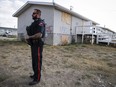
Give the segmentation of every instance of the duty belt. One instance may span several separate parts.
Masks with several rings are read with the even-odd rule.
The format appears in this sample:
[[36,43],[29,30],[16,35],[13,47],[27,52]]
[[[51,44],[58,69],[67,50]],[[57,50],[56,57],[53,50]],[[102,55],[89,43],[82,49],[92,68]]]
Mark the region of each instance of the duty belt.
[[[31,41],[34,43],[35,43],[39,41],[40,40],[35,39]],[[42,39],[41,37],[40,41],[44,41],[43,37]]]
[[38,42],[38,40],[32,40],[33,44],[34,43]]

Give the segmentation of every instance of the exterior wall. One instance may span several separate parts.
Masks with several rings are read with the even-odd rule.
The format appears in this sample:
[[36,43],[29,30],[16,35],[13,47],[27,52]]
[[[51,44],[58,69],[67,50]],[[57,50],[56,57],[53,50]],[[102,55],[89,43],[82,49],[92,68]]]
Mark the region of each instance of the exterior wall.
[[96,28],[97,28],[96,25],[92,24],[92,22],[90,21],[83,21],[83,25],[82,26],[78,26],[76,30],[77,30],[76,33],[79,34],[94,34],[95,35],[97,31]]
[[[67,23],[63,21],[63,14],[65,14],[65,13],[64,13],[60,11],[55,9],[54,12],[54,32],[53,30],[54,36],[53,35],[54,39],[54,44],[52,45],[57,45],[66,44],[70,43],[70,24],[67,24]],[[70,18],[70,15],[66,13],[67,16],[68,15]],[[67,22],[69,22],[68,19]]]
[[41,18],[45,20],[46,24],[46,28],[47,36],[45,40],[45,43],[49,44],[53,44],[53,8],[49,6],[42,6],[34,5],[29,8],[18,17],[18,34],[20,40],[20,38],[24,38],[24,37],[26,34],[26,26],[28,26],[33,22],[32,18],[32,14],[33,10],[37,8],[41,10],[42,12]]
[[78,18],[73,16],[72,19],[72,35],[75,35],[76,33],[76,29],[78,26],[82,26],[82,20]]
[[[70,43],[74,42],[78,42],[77,39],[78,41],[77,36],[77,34],[80,34],[78,33],[82,34],[82,31],[83,29],[85,34],[90,34],[94,33],[94,34],[96,33],[96,29],[94,25],[93,27],[91,22],[91,25],[90,22],[85,21],[81,19],[70,15],[71,21],[70,19],[70,23],[66,23],[66,21],[64,22],[62,18],[62,13],[64,13],[58,10],[55,10],[54,13],[54,32],[53,30],[54,35],[53,36],[54,40],[53,45],[58,45]],[[93,30],[94,28],[94,32]]]
[[[77,40],[77,32],[78,26],[82,26],[83,24],[83,20],[79,18],[72,16],[72,25],[71,23],[72,27],[71,26],[72,32],[71,31],[72,36],[72,43],[75,42],[73,43],[77,42],[78,38]],[[82,28],[81,27],[81,29],[82,29]]]
[[3,36],[5,34],[5,30],[4,29],[0,29],[0,36]]
[[17,36],[17,30],[11,30],[9,33],[9,35]]
[[91,22],[93,21],[86,21],[82,20],[81,24],[82,22],[82,25],[78,25],[76,28],[77,40],[78,43],[81,43],[79,42],[84,43],[89,43],[93,44],[96,40],[96,35],[97,29],[96,25]]
[[[58,45],[72,43],[73,42],[77,42],[77,32],[76,34],[78,26],[83,26],[81,25],[83,25],[84,21],[83,20],[76,17],[72,16],[71,15],[61,11],[57,10],[55,10],[54,13],[54,32],[53,30],[54,36],[54,44],[52,45]],[[63,21],[63,17],[62,14],[67,14],[64,20]],[[68,15],[68,18],[67,19],[66,18],[67,16]],[[81,31],[82,29],[82,27],[81,27]],[[67,20],[65,21],[65,19]]]

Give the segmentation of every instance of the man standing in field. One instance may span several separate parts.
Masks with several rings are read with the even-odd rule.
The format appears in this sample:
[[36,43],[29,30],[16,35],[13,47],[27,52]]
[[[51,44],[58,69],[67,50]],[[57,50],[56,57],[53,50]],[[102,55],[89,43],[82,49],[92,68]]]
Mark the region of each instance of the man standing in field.
[[43,39],[44,26],[45,24],[40,17],[41,15],[41,11],[38,9],[34,9],[33,14],[32,12],[32,17],[34,21],[29,27],[30,30],[29,30],[31,34],[32,35],[28,35],[26,38],[26,40],[30,42],[31,49],[32,61],[32,66],[34,74],[31,76],[30,77],[34,80],[28,84],[30,85],[34,85],[40,82],[41,77],[41,73],[42,61],[42,57],[43,47],[44,43],[42,39]]

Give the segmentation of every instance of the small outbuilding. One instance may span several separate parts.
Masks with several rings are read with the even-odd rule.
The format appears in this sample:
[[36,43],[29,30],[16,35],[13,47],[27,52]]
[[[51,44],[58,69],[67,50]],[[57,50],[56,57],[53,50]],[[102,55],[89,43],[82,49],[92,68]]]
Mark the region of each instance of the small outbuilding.
[[46,24],[46,28],[47,36],[45,39],[45,43],[47,44],[54,45],[61,45],[68,44],[74,42],[74,43],[78,42],[79,39],[76,37],[79,35],[77,35],[79,31],[76,30],[82,30],[83,28],[83,26],[96,26],[98,23],[95,22],[77,13],[73,12],[73,11],[66,8],[62,6],[57,4],[58,3],[48,2],[41,2],[29,1],[24,5],[17,11],[16,12],[13,16],[18,18],[18,39],[22,40],[21,39],[25,37],[26,31],[26,26],[30,25],[32,21],[33,21],[31,16],[33,11],[33,10],[37,8],[41,10],[42,12],[41,18],[45,20]]

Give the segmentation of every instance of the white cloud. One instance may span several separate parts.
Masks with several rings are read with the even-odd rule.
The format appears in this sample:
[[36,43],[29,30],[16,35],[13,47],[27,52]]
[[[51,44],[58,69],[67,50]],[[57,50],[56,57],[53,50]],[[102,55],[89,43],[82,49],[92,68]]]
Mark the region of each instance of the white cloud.
[[19,0],[13,0],[13,1],[12,5],[15,10],[19,9],[24,3],[23,1]]
[[4,14],[12,13],[13,8],[12,7],[12,2],[8,0],[2,0],[0,3],[1,3],[0,7],[0,11],[3,15]]
[[104,26],[104,25],[110,29],[114,30],[115,31],[116,31],[116,27],[115,22],[116,18],[115,14],[116,16],[116,4],[115,6],[116,1],[114,0],[0,0],[0,26],[8,27],[12,27],[17,26],[17,18],[12,17],[12,16],[22,5],[28,1],[40,1],[51,2],[53,1],[69,9],[70,9],[70,6],[73,6],[73,11],[74,11],[90,19],[99,23],[103,26]]
[[[15,27],[13,26],[17,27],[17,18],[11,16],[18,10],[18,9],[28,1],[36,1],[34,0],[0,0],[0,5],[1,3],[0,8],[0,26],[5,27]],[[51,1],[49,0],[43,0],[46,1]],[[40,1],[44,1],[42,0],[37,0]]]
[[5,27],[12,27],[17,26],[17,18],[12,17],[12,14],[20,7],[24,4],[21,0],[1,0],[0,3],[1,3],[0,8],[0,26]]

